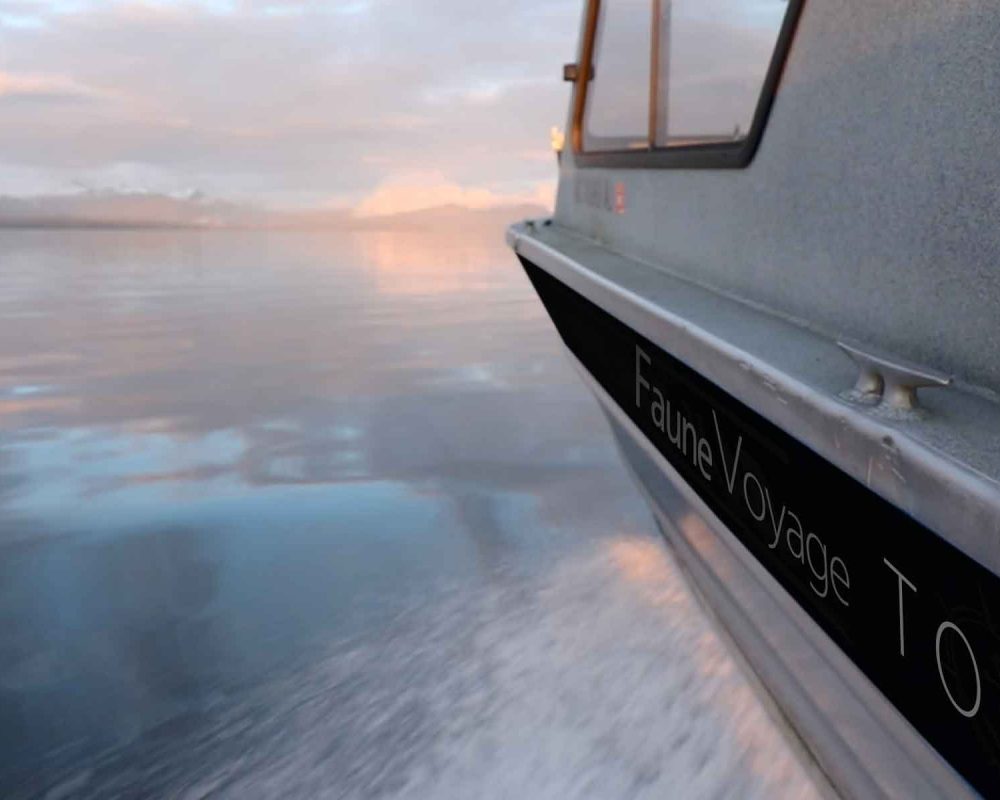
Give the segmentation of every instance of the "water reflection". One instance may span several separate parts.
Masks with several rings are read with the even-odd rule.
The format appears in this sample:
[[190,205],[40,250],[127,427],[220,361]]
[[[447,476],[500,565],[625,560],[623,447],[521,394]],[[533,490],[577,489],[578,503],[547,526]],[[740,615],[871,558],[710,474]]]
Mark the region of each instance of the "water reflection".
[[[415,742],[379,741],[406,731],[433,744],[451,722],[442,709],[414,711],[388,697],[414,684],[436,693],[431,676],[487,668],[459,655],[476,634],[463,609],[488,622],[492,591],[515,613],[518,597],[544,596],[560,556],[639,530],[647,543],[610,551],[630,581],[659,574],[646,512],[625,479],[600,416],[568,366],[539,304],[496,235],[463,239],[416,234],[26,232],[0,232],[0,577],[0,786],[100,795],[118,790],[164,794],[216,785],[218,765],[292,744],[354,775],[361,764],[409,757]],[[303,733],[296,700],[320,691],[329,720]],[[301,781],[268,765],[270,786],[313,795]],[[589,616],[602,602],[587,579],[569,589],[569,597],[590,598]],[[394,725],[368,729],[373,706],[399,717]],[[581,608],[556,591],[555,611],[564,620]],[[329,726],[356,733],[372,750],[360,753]],[[425,633],[398,635],[401,618]],[[417,681],[409,667],[428,670]]]
[[[589,407],[565,413],[562,387],[573,385],[539,309],[497,242],[387,233],[360,236],[191,233],[14,232],[1,234],[0,376],[2,595],[0,670],[4,767],[13,767],[60,740],[82,746],[126,739],[231,683],[288,658],[309,637],[354,631],[369,611],[428,579],[489,569],[518,536],[531,536],[535,521],[508,537],[507,529],[537,504],[586,509],[598,502],[609,453]],[[71,712],[69,725],[49,719],[57,705]]]

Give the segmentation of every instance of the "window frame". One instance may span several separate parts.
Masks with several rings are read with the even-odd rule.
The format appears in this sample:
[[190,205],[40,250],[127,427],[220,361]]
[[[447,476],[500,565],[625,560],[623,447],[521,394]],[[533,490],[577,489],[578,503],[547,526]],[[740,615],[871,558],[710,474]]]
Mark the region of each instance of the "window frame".
[[[577,78],[574,84],[571,139],[574,162],[577,167],[705,169],[740,169],[749,166],[758,149],[805,0],[788,0],[788,8],[777,37],[748,132],[744,138],[734,142],[711,143],[612,150],[586,150],[583,145],[586,104],[591,78],[602,0],[588,0]],[[652,48],[656,46],[655,30],[650,52],[651,68],[655,58]],[[659,6],[659,0],[653,0],[654,8]],[[650,75],[651,93],[654,76]]]

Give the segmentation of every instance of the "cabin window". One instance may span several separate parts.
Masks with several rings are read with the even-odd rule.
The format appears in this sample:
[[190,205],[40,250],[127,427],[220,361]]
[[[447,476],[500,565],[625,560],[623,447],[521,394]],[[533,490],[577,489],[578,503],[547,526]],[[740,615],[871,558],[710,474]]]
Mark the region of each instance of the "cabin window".
[[612,0],[601,3],[601,20],[595,35],[595,51],[598,64],[589,91],[587,123],[588,143],[596,149],[627,149],[647,146],[649,131],[649,99],[648,86],[650,75],[649,48],[651,23],[650,0]]
[[770,73],[776,77],[776,55],[791,8],[799,5],[800,0],[591,0],[597,4],[591,46],[593,74],[585,90],[582,125],[582,152],[646,151],[741,146],[751,136]]

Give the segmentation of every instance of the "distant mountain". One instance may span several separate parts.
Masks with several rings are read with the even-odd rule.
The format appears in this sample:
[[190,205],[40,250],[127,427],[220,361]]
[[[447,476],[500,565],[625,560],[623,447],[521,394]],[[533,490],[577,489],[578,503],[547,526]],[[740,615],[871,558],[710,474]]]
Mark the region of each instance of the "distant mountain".
[[119,228],[175,228],[224,229],[228,228],[406,230],[461,228],[474,229],[500,226],[522,218],[545,216],[549,212],[541,205],[521,204],[479,209],[450,205],[391,215],[357,218],[347,210],[272,211],[209,198],[196,192],[183,197],[150,193],[105,191],[28,197],[0,196],[0,228],[24,227]]
[[88,192],[74,194],[27,197],[0,196],[0,227],[188,227],[209,228],[259,225],[265,222],[266,214],[254,208],[208,198],[196,193],[180,198],[164,194],[116,192],[112,191]]

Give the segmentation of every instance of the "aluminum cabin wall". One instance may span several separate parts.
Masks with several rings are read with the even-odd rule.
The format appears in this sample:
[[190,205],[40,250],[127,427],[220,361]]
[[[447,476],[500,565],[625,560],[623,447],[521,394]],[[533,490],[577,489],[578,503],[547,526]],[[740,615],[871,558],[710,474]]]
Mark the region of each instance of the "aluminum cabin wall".
[[[831,336],[848,336],[952,373],[969,382],[1000,390],[1000,131],[1000,6],[993,0],[960,0],[945,4],[923,0],[806,0],[776,99],[755,158],[746,169],[576,169],[572,158],[564,157],[556,210],[557,222],[602,241],[612,250],[644,260],[803,321]],[[626,213],[619,215],[574,201],[574,182],[583,174],[626,183]]]

